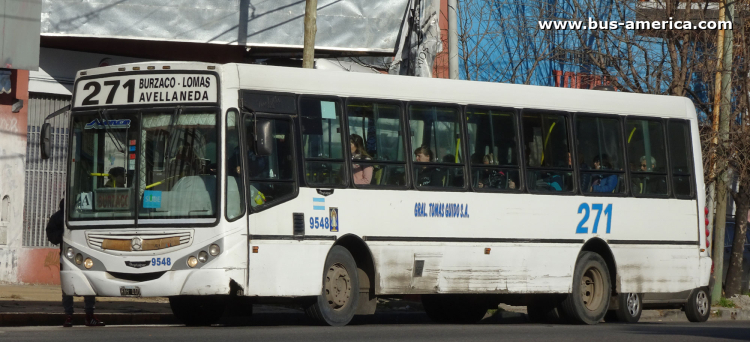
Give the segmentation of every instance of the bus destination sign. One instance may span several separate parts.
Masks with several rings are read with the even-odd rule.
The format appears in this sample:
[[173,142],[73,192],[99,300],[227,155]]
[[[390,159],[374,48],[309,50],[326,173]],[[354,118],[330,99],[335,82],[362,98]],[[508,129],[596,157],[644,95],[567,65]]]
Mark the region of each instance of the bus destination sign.
[[212,74],[179,74],[175,73],[163,74],[145,74],[141,75],[113,76],[81,80],[76,83],[74,107],[79,108],[103,106],[135,105],[148,104],[209,104],[218,102],[218,86],[216,76]]

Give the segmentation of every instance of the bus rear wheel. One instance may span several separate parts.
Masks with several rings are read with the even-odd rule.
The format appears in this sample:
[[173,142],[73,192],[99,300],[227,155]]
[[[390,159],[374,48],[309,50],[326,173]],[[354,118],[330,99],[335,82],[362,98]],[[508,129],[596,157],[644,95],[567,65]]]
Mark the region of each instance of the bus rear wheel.
[[343,326],[349,323],[355,314],[358,305],[359,291],[359,282],[356,264],[351,254],[346,248],[339,246],[333,246],[326,259],[323,277],[323,293],[315,298],[313,304],[307,307],[305,311],[307,315],[319,323],[334,326]]
[[564,313],[568,319],[575,323],[588,324],[596,324],[604,317],[607,312],[611,290],[610,274],[605,262],[601,256],[592,252],[582,252],[579,257],[574,270],[572,292],[561,304]]
[[692,291],[685,306],[685,312],[687,317],[690,322],[704,322],[708,320],[710,313],[711,300],[707,290],[709,289],[705,288],[697,288]]
[[224,297],[220,296],[178,296],[176,297],[169,297],[170,306],[175,317],[184,324],[188,326],[207,326],[218,322],[224,313],[226,305],[226,301]]
[[464,324],[475,323],[481,320],[487,312],[488,306],[481,296],[449,294],[431,294],[421,296],[423,306],[426,313],[432,320],[438,323],[447,323]]

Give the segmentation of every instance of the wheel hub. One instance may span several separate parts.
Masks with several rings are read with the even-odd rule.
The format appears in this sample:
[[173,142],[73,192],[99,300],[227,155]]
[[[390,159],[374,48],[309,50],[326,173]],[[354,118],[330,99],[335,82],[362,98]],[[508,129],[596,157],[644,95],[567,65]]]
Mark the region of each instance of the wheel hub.
[[326,298],[330,306],[335,310],[343,308],[346,304],[351,296],[351,279],[347,270],[342,264],[337,263],[328,268],[326,275],[325,290]]
[[706,293],[703,291],[701,291],[697,294],[696,299],[697,308],[698,312],[702,315],[706,315],[708,311],[708,299]]
[[604,295],[603,290],[603,278],[599,270],[593,268],[589,268],[584,273],[583,277],[581,278],[580,293],[581,299],[585,307],[589,310],[594,311],[599,308],[603,300]]
[[628,293],[627,300],[626,299],[628,312],[631,316],[635,317],[638,313],[640,309],[638,297],[638,295],[634,293]]

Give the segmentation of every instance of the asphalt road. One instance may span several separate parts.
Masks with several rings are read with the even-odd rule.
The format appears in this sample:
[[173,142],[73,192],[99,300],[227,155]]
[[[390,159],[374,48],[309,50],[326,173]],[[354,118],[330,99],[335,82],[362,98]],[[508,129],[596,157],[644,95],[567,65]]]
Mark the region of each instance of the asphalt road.
[[658,322],[629,325],[604,323],[593,326],[539,324],[523,323],[498,323],[467,325],[440,325],[431,323],[419,315],[399,320],[403,323],[383,323],[363,322],[339,328],[308,325],[309,322],[286,322],[282,325],[255,320],[250,326],[218,326],[197,328],[180,326],[112,326],[95,328],[81,327],[66,328],[58,327],[34,327],[0,328],[0,341],[26,341],[77,342],[95,340],[111,342],[160,341],[346,341],[547,341],[597,341],[616,342],[677,341],[681,342],[694,341],[727,341],[750,340],[750,321],[720,321],[697,324],[677,322],[666,323]]

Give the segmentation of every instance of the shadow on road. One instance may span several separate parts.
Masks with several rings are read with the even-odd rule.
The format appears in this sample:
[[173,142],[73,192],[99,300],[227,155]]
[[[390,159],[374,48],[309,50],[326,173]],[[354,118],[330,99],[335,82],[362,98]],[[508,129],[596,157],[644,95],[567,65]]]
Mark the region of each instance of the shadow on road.
[[[224,317],[220,322],[221,325],[228,326],[282,326],[294,325],[305,326],[316,325],[316,322],[310,319],[302,312],[296,313],[287,313],[264,313],[254,314],[250,317]],[[384,312],[365,316],[355,316],[349,325],[384,325],[413,324],[436,324],[423,312]],[[529,323],[524,314],[504,315],[501,313],[484,319],[476,324],[516,324]]]
[[723,322],[713,322],[721,325],[709,325],[705,323],[696,323],[677,326],[666,326],[659,324],[653,324],[641,323],[634,325],[627,325],[628,330],[632,333],[654,336],[679,336],[702,337],[720,337],[724,339],[741,340],[746,341],[750,340],[750,325],[741,327],[731,326],[721,326],[736,323],[736,321],[725,321]]

